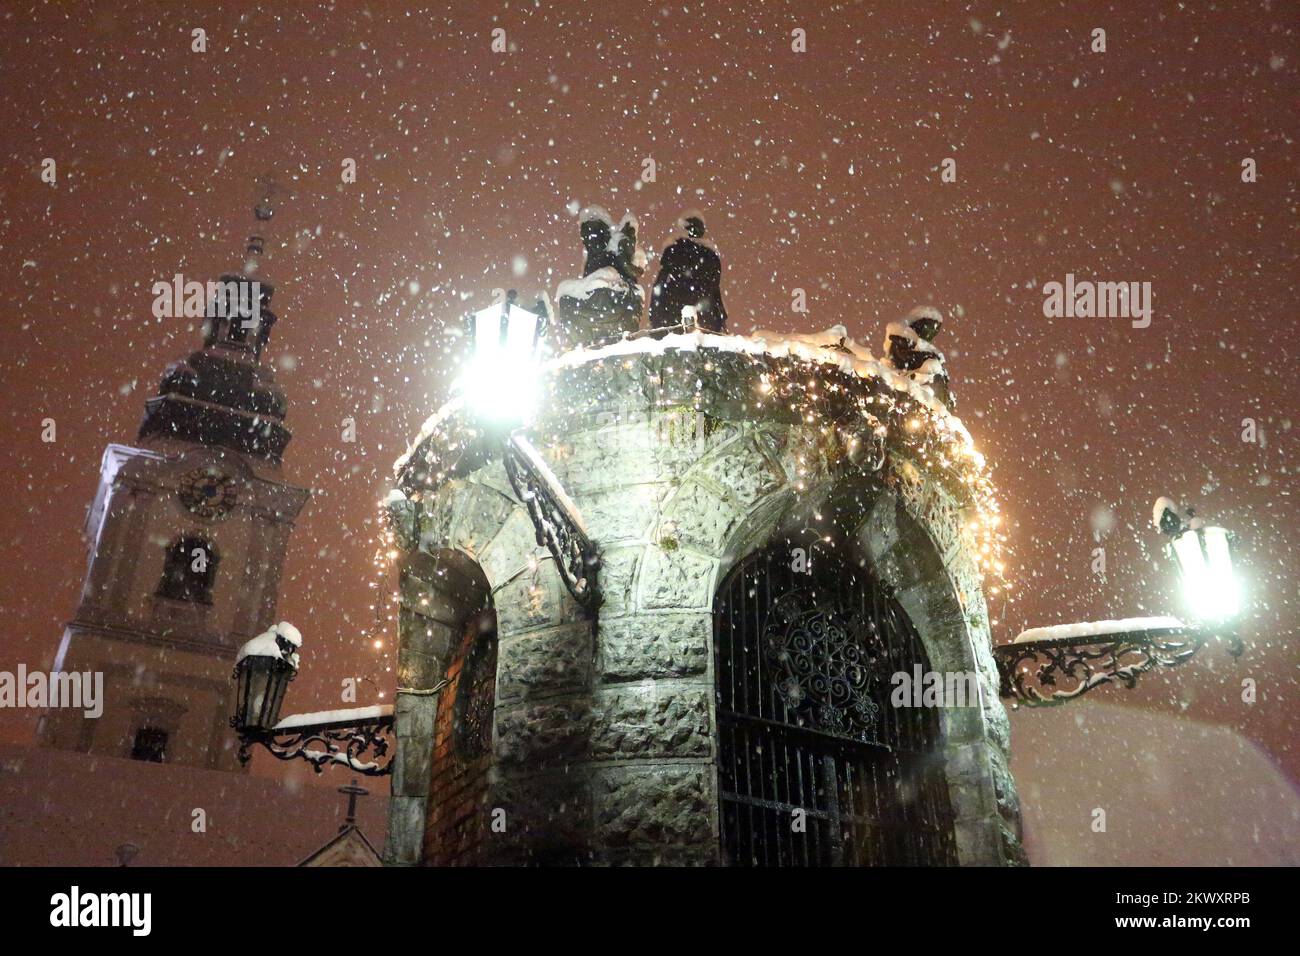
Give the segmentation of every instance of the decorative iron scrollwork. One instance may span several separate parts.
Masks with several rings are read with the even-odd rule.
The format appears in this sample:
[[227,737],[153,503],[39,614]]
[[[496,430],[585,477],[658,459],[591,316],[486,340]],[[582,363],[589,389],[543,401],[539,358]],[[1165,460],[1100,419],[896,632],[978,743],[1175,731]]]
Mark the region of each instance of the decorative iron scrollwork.
[[563,491],[533,452],[530,457],[531,446],[519,436],[513,436],[504,443],[503,459],[506,472],[516,496],[524,503],[534,526],[538,545],[546,547],[554,559],[561,578],[573,598],[586,609],[593,610],[600,604],[596,577],[599,564],[598,553],[581,526],[572,504],[565,499]]
[[1141,674],[1158,666],[1172,667],[1186,662],[1204,645],[1205,635],[1198,631],[1184,628],[1168,628],[1091,638],[1030,641],[997,646],[993,650],[1001,681],[1000,694],[1030,706],[1053,706],[1072,700],[1103,684],[1116,683],[1131,689]]
[[357,773],[368,776],[382,776],[391,774],[390,740],[393,730],[393,714],[385,714],[369,720],[330,722],[293,726],[257,735],[242,735],[238,758],[243,765],[251,758],[250,747],[259,743],[280,760],[303,759],[311,764],[318,774],[328,765],[342,765]]
[[480,635],[468,655],[460,675],[454,710],[454,741],[457,756],[464,760],[475,760],[491,750],[496,677],[497,641],[495,633]]
[[787,707],[816,730],[864,742],[880,743],[880,706],[874,698],[878,680],[877,663],[884,657],[873,622],[817,599],[810,590],[797,590],[783,595],[771,607],[762,641],[769,661],[776,670],[775,691]]

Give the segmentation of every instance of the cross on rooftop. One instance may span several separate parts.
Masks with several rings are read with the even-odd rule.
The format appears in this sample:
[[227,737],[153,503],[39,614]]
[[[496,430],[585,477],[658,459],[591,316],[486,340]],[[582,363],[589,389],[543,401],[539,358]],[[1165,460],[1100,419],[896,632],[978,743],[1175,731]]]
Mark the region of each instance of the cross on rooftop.
[[338,792],[349,796],[348,807],[345,822],[339,829],[343,830],[354,824],[356,820],[356,806],[358,797],[368,795],[369,791],[358,785],[358,780],[354,777],[350,784],[339,788]]

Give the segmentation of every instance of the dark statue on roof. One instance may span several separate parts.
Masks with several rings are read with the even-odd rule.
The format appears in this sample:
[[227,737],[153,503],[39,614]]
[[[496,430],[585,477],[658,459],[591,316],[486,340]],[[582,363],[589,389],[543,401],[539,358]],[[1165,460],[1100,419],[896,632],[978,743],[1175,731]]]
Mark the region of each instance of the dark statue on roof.
[[721,294],[721,262],[718,253],[704,239],[705,223],[701,214],[692,211],[684,214],[678,222],[685,234],[666,247],[661,257],[661,265],[652,294],[650,322],[652,328],[667,328],[684,324],[693,325],[707,331],[720,333],[725,331],[727,317]]

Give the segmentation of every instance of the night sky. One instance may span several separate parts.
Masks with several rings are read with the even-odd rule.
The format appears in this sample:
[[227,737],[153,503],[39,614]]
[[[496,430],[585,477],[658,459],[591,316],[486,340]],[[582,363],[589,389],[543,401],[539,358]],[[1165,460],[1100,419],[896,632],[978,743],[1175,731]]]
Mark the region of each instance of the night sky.
[[[684,207],[703,208],[722,258],[731,330],[817,331],[837,324],[878,352],[886,325],[920,302],[937,305],[949,319],[940,339],[963,419],[990,463],[1008,523],[1013,603],[994,603],[996,642],[1037,624],[1182,612],[1175,576],[1149,523],[1151,500],[1166,493],[1237,532],[1249,603],[1239,661],[1213,646],[1180,671],[1145,677],[1136,690],[1103,689],[1108,704],[1170,714],[1176,728],[1219,723],[1249,738],[1296,782],[1297,521],[1295,495],[1297,204],[1297,6],[1287,3],[867,3],[861,4],[474,3],[417,11],[394,4],[0,4],[0,266],[8,286],[2,340],[5,508],[0,513],[0,669],[49,667],[85,572],[84,520],[105,443],[130,443],[164,367],[200,344],[195,320],[153,318],[151,286],[176,274],[204,281],[239,264],[260,177],[283,183],[264,261],[279,318],[267,354],[290,398],[286,476],[315,490],[291,541],[279,612],[305,633],[305,667],[287,706],[301,711],[334,706],[340,676],[372,673],[391,698],[392,678],[371,642],[396,637],[371,607],[392,585],[371,570],[373,520],[396,457],[446,395],[450,327],[500,285],[528,296],[581,273],[578,204],[636,213],[647,252],[664,248]],[[1042,285],[1070,274],[1082,279],[1152,282],[1154,320],[1143,330],[1123,318],[1044,318]],[[1019,713],[1012,746],[1025,761],[1051,742]],[[0,710],[0,741],[30,740],[34,715]],[[1239,700],[1243,676],[1260,684],[1255,705]],[[808,314],[791,311],[792,289],[807,290]],[[57,160],[57,183],[40,181],[43,158]],[[957,182],[940,182],[940,162],[956,159]],[[191,52],[192,29],[207,31],[207,53]],[[1106,547],[1106,578],[1091,571],[1097,546]],[[57,442],[41,442],[43,418],[57,420]],[[357,420],[357,443],[342,442],[342,421]],[[1106,53],[1089,50],[1096,27],[1106,29]],[[806,30],[807,52],[791,51],[793,29]],[[347,158],[357,161],[357,183],[340,182]],[[656,182],[640,183],[644,159],[655,160]],[[1245,418],[1254,419],[1261,440],[1242,441]],[[1257,182],[1241,181],[1245,158],[1256,160]],[[498,26],[512,50],[490,50]]]

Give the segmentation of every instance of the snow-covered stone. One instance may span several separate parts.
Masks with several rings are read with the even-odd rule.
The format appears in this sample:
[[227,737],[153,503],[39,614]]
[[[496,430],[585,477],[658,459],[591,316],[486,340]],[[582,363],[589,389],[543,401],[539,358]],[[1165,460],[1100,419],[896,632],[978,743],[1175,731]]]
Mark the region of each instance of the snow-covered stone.
[[[943,472],[942,458],[975,467],[981,461],[966,431],[928,389],[889,368],[838,328],[809,334],[639,336],[557,355],[542,366],[544,400],[526,431],[550,480],[567,493],[600,552],[598,611],[589,615],[564,589],[522,506],[503,491],[503,510],[468,500],[463,489],[497,481],[500,438],[481,435],[464,408],[451,403],[427,423],[399,469],[399,480],[421,507],[419,545],[404,561],[445,568],[449,547],[474,569],[483,593],[430,573],[403,592],[402,656],[454,669],[460,657],[421,609],[439,608],[435,619],[454,623],[456,605],[472,614],[489,598],[497,612],[498,658],[492,773],[482,805],[503,808],[513,822],[507,838],[483,843],[483,861],[523,860],[554,845],[592,861],[645,862],[671,852],[681,862],[718,863],[716,771],[712,757],[721,733],[712,708],[715,601],[728,571],[755,549],[780,545],[782,529],[819,521],[805,510],[823,503],[845,523],[837,540],[858,550],[890,585],[924,639],[933,668],[976,671],[981,689],[979,709],[948,714],[941,758],[955,804],[958,857],[962,862],[997,863],[1018,860],[1016,792],[1006,769],[1007,721],[999,699],[979,567],[966,537],[974,491],[956,472]],[[418,861],[426,828],[404,817],[422,796],[434,822],[447,814],[413,775],[409,784],[395,780],[394,857]],[[762,387],[768,381],[825,385],[819,421]],[[652,792],[655,819],[677,820],[702,812],[707,818],[667,848],[665,831],[642,825],[647,808],[616,802]],[[399,748],[423,755],[434,749],[432,730],[399,736]],[[847,448],[850,436],[882,443],[856,459]],[[672,791],[656,789],[666,766],[675,773]],[[629,822],[593,826],[595,804],[604,818]],[[563,829],[546,816],[563,805]]]

